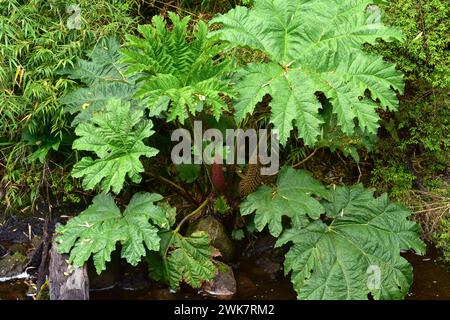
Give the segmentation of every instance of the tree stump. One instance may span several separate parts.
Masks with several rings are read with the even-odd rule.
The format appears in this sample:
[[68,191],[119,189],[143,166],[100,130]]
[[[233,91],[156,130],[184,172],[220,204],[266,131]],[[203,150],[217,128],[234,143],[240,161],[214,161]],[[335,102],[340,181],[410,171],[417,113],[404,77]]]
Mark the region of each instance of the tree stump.
[[55,241],[55,237],[54,235],[50,252],[49,277],[49,286],[50,300],[89,300],[89,282],[86,265],[82,268],[70,267],[67,262],[69,258],[67,254],[59,254],[57,251],[57,245]]

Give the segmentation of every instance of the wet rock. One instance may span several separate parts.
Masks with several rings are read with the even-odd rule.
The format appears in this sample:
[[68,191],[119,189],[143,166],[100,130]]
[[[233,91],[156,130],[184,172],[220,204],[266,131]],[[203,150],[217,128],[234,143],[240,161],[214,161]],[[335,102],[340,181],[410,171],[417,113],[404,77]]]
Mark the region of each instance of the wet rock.
[[32,247],[35,249],[36,249],[42,244],[43,240],[44,239],[40,236],[36,236],[32,238],[31,243]]
[[245,256],[248,257],[258,257],[262,255],[266,255],[271,253],[274,249],[276,238],[269,235],[265,235],[258,237],[258,238],[252,246],[245,252]]
[[247,261],[251,262],[252,266],[252,273],[256,275],[268,278],[272,280],[278,279],[282,274],[283,252],[281,248],[273,248],[277,239],[269,235],[265,235],[258,238],[253,245],[244,255]]
[[222,300],[227,300],[231,299],[236,292],[237,288],[236,282],[232,268],[224,263],[218,262],[217,264],[218,268],[218,272],[216,276],[213,280],[205,282],[202,286],[201,291],[206,294],[212,297]]
[[11,254],[17,253],[16,252],[21,254],[25,256],[27,253],[27,248],[22,244],[21,244],[15,243],[17,244],[12,244],[8,249]]
[[151,295],[153,299],[158,300],[175,300],[175,296],[173,293],[172,294],[168,288],[156,288],[151,290]]
[[36,269],[38,268],[40,264],[42,259],[43,247],[43,242],[42,237],[38,236],[37,236],[32,239],[31,243],[32,247],[28,254],[28,261],[29,261],[26,267],[30,267]]
[[191,225],[188,229],[187,235],[190,235],[196,231],[202,231],[206,232],[209,236],[211,245],[220,251],[221,255],[221,260],[227,262],[232,260],[234,256],[235,251],[234,246],[232,241],[228,235],[226,230],[222,223],[215,218],[211,216],[206,216]]
[[237,277],[237,293],[240,298],[249,298],[256,294],[257,290],[257,288],[254,282],[246,275],[242,273],[239,273]]
[[9,254],[4,257],[0,259],[0,278],[8,278],[16,276],[22,273],[24,270],[25,265],[27,261],[27,259],[25,256],[18,252],[15,253],[11,255]]
[[36,217],[19,218],[14,216],[9,216],[1,226],[0,224],[0,242],[15,243],[27,243],[30,241],[30,237],[43,234],[43,229],[44,221]]

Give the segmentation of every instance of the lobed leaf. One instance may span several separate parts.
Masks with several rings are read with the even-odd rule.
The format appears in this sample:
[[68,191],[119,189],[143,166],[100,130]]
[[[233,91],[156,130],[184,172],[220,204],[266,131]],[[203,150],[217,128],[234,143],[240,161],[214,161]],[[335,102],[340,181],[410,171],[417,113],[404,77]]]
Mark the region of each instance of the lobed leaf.
[[[373,134],[377,132],[379,117],[376,112],[377,102],[382,106],[396,111],[398,104],[395,90],[402,93],[404,88],[402,76],[393,65],[363,51],[362,45],[366,43],[375,43],[377,39],[389,41],[402,39],[402,34],[396,29],[384,26],[381,22],[381,11],[367,10],[371,0],[284,0],[256,0],[253,9],[238,7],[211,20],[210,24],[221,24],[221,28],[211,33],[210,37],[217,37],[236,47],[249,47],[264,53],[271,61],[261,64],[250,64],[241,71],[237,88],[239,95],[235,105],[237,122],[243,120],[247,114],[253,113],[255,106],[268,93],[271,97],[271,122],[279,131],[280,142],[285,145],[293,129],[297,128],[298,137],[304,139],[305,144],[312,146],[316,144],[324,121],[320,113],[321,105],[317,97],[318,92],[324,93],[333,106],[333,110],[344,133],[350,136],[354,135],[357,119],[359,127],[369,134]],[[370,92],[371,100],[365,98],[366,92]]]
[[213,279],[217,272],[217,268],[212,260],[213,249],[209,244],[209,240],[208,235],[204,232],[196,232],[188,237],[181,236],[177,231],[169,231],[161,235],[162,239],[162,248],[163,254],[161,259],[151,255],[147,260],[151,277],[155,279],[166,280],[173,290],[179,290],[180,283],[184,282],[195,288],[199,288],[204,281],[209,281]]
[[122,104],[120,100],[110,100],[105,112],[95,114],[90,122],[82,123],[77,126],[75,133],[80,137],[73,144],[73,149],[94,152],[99,158],[84,157],[73,166],[72,175],[77,178],[83,177],[83,187],[88,190],[92,189],[99,184],[103,192],[108,192],[111,188],[115,193],[119,193],[123,186],[126,176],[130,177],[135,183],[140,181],[139,173],[144,171],[140,158],[141,156],[154,157],[159,151],[147,146],[141,141],[153,134],[151,120],[141,121],[143,111],[131,111],[129,102]]
[[293,228],[285,231],[278,240],[276,246],[280,246],[289,242],[294,242],[285,258],[285,274],[292,271],[291,279],[299,299],[367,299],[369,294],[376,299],[402,299],[407,293],[412,282],[412,267],[400,254],[401,250],[413,249],[422,255],[426,246],[418,237],[418,224],[407,220],[410,212],[402,206],[390,203],[386,194],[378,198],[373,198],[372,192],[359,185],[352,188],[339,187],[332,193],[329,201],[323,201],[328,217],[333,219],[329,224],[317,220],[302,228]]
[[131,265],[136,265],[146,253],[146,250],[156,251],[160,250],[160,239],[158,232],[160,227],[169,225],[164,208],[153,204],[163,198],[159,194],[137,193],[132,198],[123,215],[110,195],[100,194],[93,199],[93,204],[76,217],[70,219],[66,225],[59,227],[57,231],[60,235],[56,238],[59,253],[70,253],[69,261],[80,268],[92,255],[96,270],[99,274],[106,269],[106,262],[110,261],[112,252],[116,249],[118,241],[122,244],[121,256],[127,260]]
[[325,212],[325,208],[313,195],[328,198],[329,194],[327,190],[305,170],[295,170],[289,167],[283,167],[280,172],[277,181],[277,186],[273,188],[266,186],[262,186],[255,192],[249,195],[242,203],[240,208],[240,212],[243,216],[251,214],[255,212],[254,222],[257,230],[262,231],[267,224],[270,232],[274,236],[279,236],[283,230],[282,221],[282,216],[289,216],[295,225],[302,225],[308,217],[318,219],[321,214]]

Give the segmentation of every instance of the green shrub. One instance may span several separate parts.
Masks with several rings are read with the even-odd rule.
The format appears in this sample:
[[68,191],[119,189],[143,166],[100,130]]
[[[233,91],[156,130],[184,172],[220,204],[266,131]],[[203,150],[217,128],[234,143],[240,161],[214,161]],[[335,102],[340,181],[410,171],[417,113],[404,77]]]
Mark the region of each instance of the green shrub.
[[406,39],[405,43],[385,43],[377,48],[377,52],[398,64],[399,68],[406,74],[406,80],[414,81],[420,79],[427,81],[433,86],[437,88],[446,88],[450,87],[450,57],[448,50],[450,43],[450,25],[447,20],[450,15],[450,7],[447,1],[443,0],[391,0],[382,5],[386,13],[386,22],[399,28],[404,32]]
[[415,180],[415,176],[410,172],[408,170],[404,164],[396,162],[395,160],[382,164],[380,162],[376,162],[376,168],[370,173],[372,174],[371,181],[372,185],[376,187],[378,191],[387,192],[391,195],[390,196],[400,199],[403,197],[408,195],[412,187],[413,181]]
[[[448,22],[450,8],[445,0],[394,0],[385,2],[381,6],[385,9],[387,22],[401,29],[406,37],[406,42],[382,43],[371,49],[392,61],[404,72],[406,81],[405,95],[401,97],[398,112],[394,114],[383,114],[383,126],[385,130],[372,156],[375,161],[375,168],[372,172],[372,184],[383,191],[389,191],[392,196],[405,200],[413,207],[420,208],[426,204],[432,206],[434,196],[441,193],[441,188],[449,184],[442,177],[446,175],[450,164],[448,151],[450,147],[450,101],[449,97],[450,77],[450,57],[448,50],[450,43],[450,26]],[[422,222],[423,232],[422,236],[429,239],[431,233],[435,233],[434,239],[440,239],[435,243],[443,248],[441,235],[445,238],[446,232],[436,231],[435,223],[439,223],[435,214],[428,214],[423,209],[418,218]],[[443,217],[440,223],[445,225],[446,221]],[[431,229],[427,221],[433,221]],[[417,193],[413,189],[420,189]]]
[[[317,145],[323,135],[325,121],[330,127],[340,127],[345,135],[352,136],[359,130],[363,134],[376,134],[379,124],[378,108],[396,110],[398,102],[394,89],[403,91],[403,78],[393,65],[360,50],[363,43],[373,43],[380,37],[388,40],[401,39],[401,32],[387,27],[371,28],[372,14],[365,9],[371,0],[353,1],[336,1],[258,0],[253,9],[238,7],[212,20],[210,25],[221,24],[221,28],[209,33],[206,23],[198,22],[192,37],[188,37],[188,19],[169,13],[171,28],[161,16],[152,18],[152,24],[137,27],[143,38],[130,36],[121,54],[126,65],[125,75],[138,78],[134,98],[144,103],[148,113],[143,113],[142,108],[132,111],[128,98],[112,100],[78,125],[76,132],[80,137],[73,144],[74,149],[96,152],[99,159],[84,158],[73,167],[72,176],[84,178],[83,187],[89,190],[99,183],[103,192],[121,193],[127,173],[134,183],[140,183],[140,173],[145,170],[138,161],[141,156],[153,157],[155,150],[145,146],[145,137],[151,136],[149,116],[169,123],[177,121],[182,125],[200,114],[211,113],[218,122],[222,114],[230,110],[226,98],[235,98],[231,86],[236,86],[238,96],[233,103],[237,122],[254,115],[257,104],[270,95],[270,121],[280,132],[280,143],[285,146],[290,139],[292,131],[309,146]],[[401,250],[412,249],[422,255],[426,246],[418,237],[419,225],[407,219],[411,212],[404,207],[389,202],[386,194],[376,199],[371,190],[359,185],[352,187],[326,187],[312,177],[311,173],[286,166],[281,169],[275,186],[261,186],[240,204],[241,216],[254,215],[255,230],[262,231],[268,226],[270,234],[278,238],[277,247],[292,243],[285,257],[285,274],[291,273],[291,280],[300,299],[367,299],[370,294],[375,299],[401,299],[406,295],[412,282],[412,267],[400,254]],[[177,211],[166,204],[155,203],[163,199],[159,194],[135,193],[122,213],[111,195],[97,195],[90,207],[58,230],[61,234],[57,239],[61,253],[70,253],[69,261],[80,267],[92,256],[98,272],[103,271],[118,241],[122,244],[121,256],[135,266],[145,254],[152,279],[165,281],[176,291],[182,282],[198,289],[204,281],[212,280],[218,271],[213,259],[215,253],[206,234],[195,233],[188,237],[181,235],[183,224],[209,210],[223,213],[229,211],[228,204],[213,192],[192,212],[182,217],[176,226]],[[231,46],[251,48],[266,55],[269,59],[264,63],[251,63],[237,71],[233,82],[229,81],[226,62],[220,59],[226,48],[217,43],[218,38]],[[103,74],[103,68],[92,68]],[[338,117],[332,122],[332,112]],[[322,112],[327,104],[328,113]]]
[[441,219],[440,222],[438,229],[434,235],[434,240],[437,248],[441,249],[443,253],[443,260],[448,263],[450,263],[450,210],[448,207],[446,213]]
[[[260,186],[242,201],[218,195],[218,189],[195,201],[196,209],[187,214],[185,205],[174,208],[167,201],[178,201],[171,195],[164,197],[158,193],[134,192],[147,168],[141,163],[144,157],[162,169],[156,149],[150,147],[153,124],[188,126],[195,117],[214,116],[218,123],[224,113],[234,112],[236,122],[254,121],[255,127],[277,127],[283,147],[294,141],[312,147],[326,147],[340,150],[358,160],[355,145],[371,145],[372,138],[378,133],[382,112],[398,110],[398,94],[404,91],[403,77],[394,64],[361,49],[366,43],[375,44],[381,38],[386,41],[402,40],[402,32],[379,23],[376,11],[370,9],[371,0],[255,0],[253,8],[237,7],[207,23],[199,22],[192,29],[188,17],[182,18],[170,12],[166,21],[163,14],[152,19],[152,24],[138,26],[139,37],[130,35],[122,51],[118,42],[108,37],[106,43],[100,40],[112,32],[121,36],[133,22],[125,16],[128,6],[122,2],[99,2],[121,12],[116,20],[115,13],[107,12],[108,22],[93,20],[92,30],[67,30],[63,21],[65,3],[29,1],[26,11],[16,2],[1,8],[10,15],[21,8],[28,14],[18,17],[27,20],[30,13],[35,15],[30,25],[37,29],[17,28],[32,40],[24,52],[11,55],[12,59],[2,61],[2,83],[13,77],[13,86],[3,86],[4,102],[21,108],[4,116],[7,121],[20,119],[13,127],[3,126],[4,145],[10,148],[17,140],[21,148],[13,147],[9,155],[8,170],[27,172],[16,164],[18,157],[32,154],[28,160],[33,168],[41,168],[36,160],[43,162],[42,178],[33,177],[31,182],[39,191],[49,167],[50,152],[61,154],[65,143],[73,145],[66,155],[70,166],[75,161],[70,157],[74,150],[81,152],[73,168],[72,177],[83,178],[83,189],[96,189],[103,193],[95,196],[91,206],[56,230],[59,252],[69,254],[68,262],[79,267],[92,257],[98,273],[104,270],[119,242],[121,255],[132,266],[137,266],[144,256],[153,280],[167,282],[174,291],[180,288],[180,282],[199,289],[204,281],[212,280],[219,271],[214,260],[221,254],[210,245],[207,233],[197,232],[185,237],[183,225],[204,214],[215,212],[224,214],[238,209],[242,217],[251,216],[254,222],[246,226],[249,232],[263,231],[267,226],[269,233],[277,238],[276,247],[290,246],[285,256],[285,275],[289,274],[299,299],[400,299],[406,295],[412,283],[412,266],[400,254],[404,250],[413,250],[422,255],[426,245],[419,239],[419,226],[408,219],[411,213],[402,205],[391,203],[386,194],[374,197],[374,190],[356,186],[325,186],[306,171],[284,166],[275,181]],[[399,161],[392,161],[389,166],[395,170],[376,173],[384,187],[396,196],[404,192],[393,188],[398,182],[404,189],[411,189],[414,176]],[[232,70],[235,65],[228,60],[233,49],[251,50],[266,58]],[[74,139],[69,114],[76,114],[76,141],[64,141],[65,136]],[[259,121],[258,107],[265,103],[265,118],[271,122]],[[89,60],[78,59],[90,43],[92,49]],[[389,129],[392,136],[401,137],[398,121]],[[9,20],[8,41],[14,38],[15,25]],[[78,43],[67,56],[57,56],[78,40]],[[55,45],[56,54],[41,44],[48,41]],[[158,136],[168,135],[168,126],[158,131]],[[92,4],[87,2],[89,13],[97,17]],[[38,26],[32,25],[38,18],[46,20]],[[184,192],[183,188],[169,181],[171,185]],[[130,23],[121,25],[119,17]],[[132,188],[125,181],[133,182]]]
[[[77,16],[77,9],[69,6],[74,2],[67,0],[30,0],[24,1],[0,1],[0,155],[0,161],[5,171],[1,185],[7,189],[6,197],[16,181],[10,178],[14,171],[21,170],[31,175],[36,175],[38,171],[42,171],[42,165],[31,166],[32,162],[44,162],[50,150],[57,150],[68,144],[66,140],[71,134],[69,116],[65,114],[59,100],[70,89],[78,84],[58,73],[63,68],[73,66],[78,58],[84,56],[86,50],[91,48],[102,38],[111,34],[120,36],[133,27],[134,19],[127,15],[129,7],[121,1],[113,0],[91,1],[85,0],[77,1],[80,11],[81,22],[80,29],[70,28],[70,21]],[[29,186],[25,183],[15,195],[9,194],[10,205],[21,201],[19,196],[29,194]]]
[[448,93],[443,90],[439,90],[432,88],[427,91],[420,87],[417,94],[412,97],[405,97],[400,105],[399,111],[395,116],[398,134],[400,138],[397,142],[397,148],[402,152],[413,149],[419,157],[424,160],[424,171],[432,175],[439,171],[443,171],[449,163],[449,156],[448,151],[450,147],[450,103]]
[[[448,50],[450,43],[450,26],[447,20],[450,13],[450,7],[442,0],[421,1],[407,0],[392,0],[381,6],[385,9],[387,22],[401,29],[405,35],[406,41],[389,43],[383,42],[372,49],[395,63],[404,72],[407,82],[405,94],[400,100],[399,112],[384,119],[384,127],[389,131],[390,136],[388,141],[381,139],[380,144],[384,149],[387,142],[395,148],[401,153],[409,152],[428,158],[428,164],[436,170],[442,170],[448,163],[448,150],[450,146],[450,103],[448,92],[450,85],[450,57]],[[436,167],[433,164],[436,160],[440,166]],[[393,143],[388,142],[391,138]]]

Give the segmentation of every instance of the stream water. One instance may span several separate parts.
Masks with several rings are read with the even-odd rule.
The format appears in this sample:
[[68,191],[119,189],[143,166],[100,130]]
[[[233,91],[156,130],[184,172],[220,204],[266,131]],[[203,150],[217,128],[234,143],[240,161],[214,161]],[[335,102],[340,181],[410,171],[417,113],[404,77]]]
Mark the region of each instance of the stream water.
[[[450,299],[450,269],[438,260],[439,254],[435,248],[429,246],[425,256],[419,256],[413,253],[407,252],[402,255],[413,265],[414,271],[414,282],[406,299]],[[265,299],[269,300],[282,299],[295,299],[296,295],[288,279],[271,279],[265,275],[258,271],[258,266],[251,260],[243,260],[235,271],[235,275],[237,280],[237,293],[233,299]],[[91,291],[91,299],[95,300],[114,299],[126,300],[127,299],[208,299],[190,288],[183,288],[178,294],[173,294],[164,288],[152,286],[151,288],[143,290],[126,290],[118,288],[96,291]],[[27,294],[28,289],[27,280],[21,280],[0,282],[0,300],[5,299],[31,299]]]

